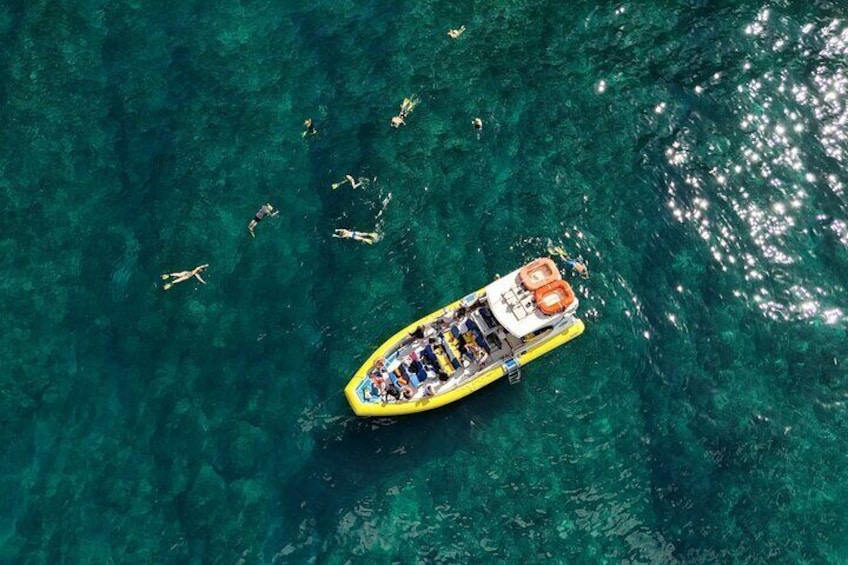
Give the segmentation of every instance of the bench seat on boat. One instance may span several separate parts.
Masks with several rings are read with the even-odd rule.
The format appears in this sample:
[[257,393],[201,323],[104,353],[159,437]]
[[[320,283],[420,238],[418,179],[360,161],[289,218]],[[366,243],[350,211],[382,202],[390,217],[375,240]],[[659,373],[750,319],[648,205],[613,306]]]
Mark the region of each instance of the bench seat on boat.
[[444,337],[442,336],[441,346],[454,370],[459,369],[461,365],[454,352],[453,349]]

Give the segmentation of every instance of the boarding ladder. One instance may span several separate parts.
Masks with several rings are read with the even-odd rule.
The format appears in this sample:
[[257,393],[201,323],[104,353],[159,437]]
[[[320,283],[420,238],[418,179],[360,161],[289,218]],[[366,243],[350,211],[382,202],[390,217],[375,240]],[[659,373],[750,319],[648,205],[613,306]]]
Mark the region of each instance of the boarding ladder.
[[508,357],[504,359],[502,366],[510,384],[515,384],[520,382],[522,378],[519,362],[512,357]]

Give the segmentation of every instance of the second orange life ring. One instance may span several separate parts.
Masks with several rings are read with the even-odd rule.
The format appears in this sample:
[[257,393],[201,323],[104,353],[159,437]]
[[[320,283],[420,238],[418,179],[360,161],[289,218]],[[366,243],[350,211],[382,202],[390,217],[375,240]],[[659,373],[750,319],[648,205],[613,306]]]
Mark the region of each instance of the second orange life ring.
[[569,284],[562,280],[556,280],[538,289],[534,292],[534,297],[538,307],[544,314],[551,315],[565,311],[575,301],[575,296],[573,291]]

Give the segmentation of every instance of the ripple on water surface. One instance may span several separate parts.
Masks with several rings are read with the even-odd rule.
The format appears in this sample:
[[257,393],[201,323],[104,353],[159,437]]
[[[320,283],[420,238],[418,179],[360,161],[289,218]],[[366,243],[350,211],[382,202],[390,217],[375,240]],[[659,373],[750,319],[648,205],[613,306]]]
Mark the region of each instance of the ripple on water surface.
[[[9,267],[0,283],[5,315],[0,320],[3,509],[0,513],[0,561],[321,563],[368,562],[748,562],[845,561],[844,443],[848,209],[845,192],[847,23],[832,5],[692,4],[423,3],[397,7],[338,2],[256,7],[247,3],[184,3],[166,8],[144,3],[100,7],[52,3],[11,10],[0,31],[8,62],[0,74],[3,120],[0,190],[6,198],[0,246]],[[370,351],[400,327],[541,254],[550,242],[584,258],[593,276],[573,282],[588,326],[583,336],[526,367],[521,385],[495,384],[451,408],[409,418],[368,421],[352,417],[340,389]],[[187,282],[164,293],[158,274],[209,262],[207,285]],[[338,227],[382,233],[373,247],[330,237]],[[421,101],[402,129],[387,125],[402,99],[414,93]],[[268,200],[282,211],[247,236],[247,220]],[[361,189],[329,188],[347,174],[368,180]],[[304,118],[315,118],[318,136],[300,137]],[[463,23],[468,31],[454,41],[445,32]]]

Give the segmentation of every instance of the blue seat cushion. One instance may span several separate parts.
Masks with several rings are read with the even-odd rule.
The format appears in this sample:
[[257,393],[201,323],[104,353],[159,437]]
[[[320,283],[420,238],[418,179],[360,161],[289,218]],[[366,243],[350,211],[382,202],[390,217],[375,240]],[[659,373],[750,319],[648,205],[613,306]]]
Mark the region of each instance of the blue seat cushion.
[[439,365],[437,357],[435,353],[432,348],[432,346],[428,344],[423,351],[423,357],[428,360],[433,367],[438,367]]

